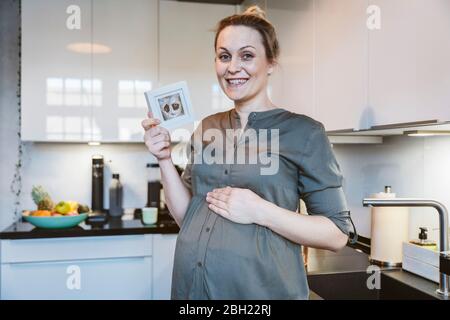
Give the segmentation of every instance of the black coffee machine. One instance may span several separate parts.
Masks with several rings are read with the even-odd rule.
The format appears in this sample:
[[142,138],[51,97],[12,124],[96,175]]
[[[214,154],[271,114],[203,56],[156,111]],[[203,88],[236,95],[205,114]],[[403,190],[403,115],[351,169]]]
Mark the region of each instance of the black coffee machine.
[[[163,193],[163,187],[161,183],[161,175],[160,168],[158,163],[149,163],[146,165],[147,169],[147,178],[148,182],[147,189],[147,200],[146,207],[157,207],[164,210],[166,209],[165,203],[162,202],[161,196]],[[174,165],[180,177],[183,172],[183,169],[177,165]]]
[[102,228],[107,221],[107,217],[105,213],[104,206],[104,160],[103,156],[99,155],[94,155],[92,158],[92,176],[91,203],[91,207],[92,211],[89,215],[86,221],[86,224],[90,225],[94,228]]
[[159,165],[158,163],[148,163],[146,167],[147,167],[147,179],[148,183],[147,190],[147,202],[146,207],[154,207],[161,208],[161,189],[162,191],[161,177]]
[[92,190],[91,207],[93,212],[103,212],[104,210],[104,162],[103,156],[99,155],[94,155],[92,158]]

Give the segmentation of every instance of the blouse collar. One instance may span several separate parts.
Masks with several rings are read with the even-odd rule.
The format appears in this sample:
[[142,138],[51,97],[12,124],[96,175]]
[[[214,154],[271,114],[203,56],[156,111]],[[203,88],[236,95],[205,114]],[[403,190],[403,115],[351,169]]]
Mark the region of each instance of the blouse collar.
[[[285,110],[281,108],[273,108],[275,109],[270,109],[265,111],[251,112],[249,113],[248,120],[254,121],[256,120],[260,120],[269,117],[270,117],[287,110]],[[236,119],[240,119],[240,117],[238,113],[235,108],[234,108],[230,110],[230,114],[232,118]]]

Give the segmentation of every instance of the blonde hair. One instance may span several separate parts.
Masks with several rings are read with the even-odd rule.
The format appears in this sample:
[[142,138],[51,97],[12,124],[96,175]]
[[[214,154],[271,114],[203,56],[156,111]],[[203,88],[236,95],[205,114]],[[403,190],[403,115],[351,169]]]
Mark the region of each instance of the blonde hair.
[[240,25],[249,27],[259,32],[262,38],[263,46],[264,46],[267,60],[272,63],[276,62],[280,50],[274,26],[267,20],[265,12],[258,6],[254,5],[249,7],[242,13],[229,16],[219,21],[217,26],[214,44],[214,48],[216,49],[218,36],[222,30],[229,26],[236,26]]
[[267,20],[265,12],[259,6],[255,5],[249,7],[241,14],[254,15],[259,17],[262,19],[263,19]]

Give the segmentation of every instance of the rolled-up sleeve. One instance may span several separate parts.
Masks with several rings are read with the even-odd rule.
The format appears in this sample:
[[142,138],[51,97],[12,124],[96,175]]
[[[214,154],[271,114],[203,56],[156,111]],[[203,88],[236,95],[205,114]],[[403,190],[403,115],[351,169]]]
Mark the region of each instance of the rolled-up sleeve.
[[351,228],[351,220],[345,196],[342,187],[342,182],[343,178],[338,164],[332,149],[324,128],[322,124],[318,123],[317,125],[313,126],[299,164],[299,181],[298,186],[301,197],[305,203],[309,214],[314,215],[321,215],[328,218],[344,233],[349,235]]

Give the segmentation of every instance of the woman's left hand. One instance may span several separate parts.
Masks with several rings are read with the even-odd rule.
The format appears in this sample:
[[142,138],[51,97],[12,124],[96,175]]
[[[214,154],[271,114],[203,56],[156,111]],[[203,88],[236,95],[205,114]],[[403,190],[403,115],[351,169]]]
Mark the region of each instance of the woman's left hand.
[[252,191],[248,189],[226,187],[224,188],[219,188],[207,193],[206,201],[209,203],[209,208],[216,213],[234,222],[242,224],[248,224],[257,223],[259,218],[260,212],[259,208],[264,200]]

